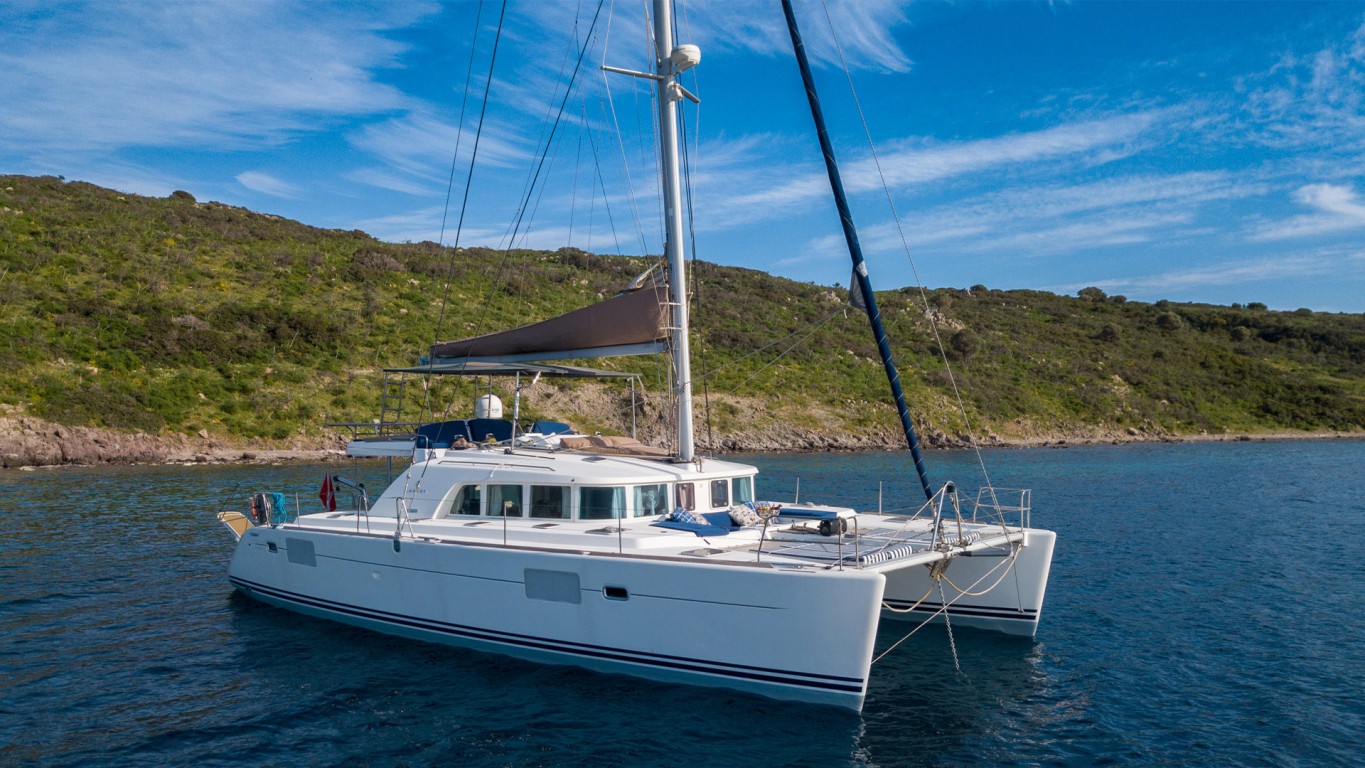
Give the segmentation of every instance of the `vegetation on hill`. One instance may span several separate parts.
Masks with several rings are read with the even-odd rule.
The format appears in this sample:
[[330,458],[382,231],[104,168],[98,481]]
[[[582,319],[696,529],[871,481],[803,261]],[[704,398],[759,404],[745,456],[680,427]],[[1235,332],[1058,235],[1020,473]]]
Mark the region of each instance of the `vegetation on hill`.
[[[611,294],[650,264],[650,259],[593,255],[574,249],[502,252],[380,242],[359,231],[325,230],[219,203],[201,203],[182,191],[160,200],[52,178],[0,177],[0,404],[61,424],[276,441],[323,435],[325,422],[366,421],[379,414],[381,368],[410,365],[432,342],[488,332],[545,318]],[[917,289],[878,294],[915,418],[926,433],[956,434],[967,428],[928,318],[937,324],[973,429],[1007,438],[1114,432],[1161,434],[1365,429],[1365,316],[1239,306],[1131,302],[1090,287],[1077,297],[975,288],[928,290],[928,313]],[[875,349],[857,311],[847,308],[844,291],[701,262],[695,264],[697,370],[704,370],[715,445],[727,434],[783,428],[893,435],[896,423]],[[437,382],[429,399],[410,387],[405,418],[420,418],[414,403],[461,412],[473,396],[473,383]],[[641,357],[593,364],[645,372],[648,389],[662,392],[664,372],[660,363]],[[612,407],[575,413],[583,427],[618,430],[625,421]],[[550,383],[561,404],[596,389],[586,383]],[[647,412],[660,412],[657,394]]]

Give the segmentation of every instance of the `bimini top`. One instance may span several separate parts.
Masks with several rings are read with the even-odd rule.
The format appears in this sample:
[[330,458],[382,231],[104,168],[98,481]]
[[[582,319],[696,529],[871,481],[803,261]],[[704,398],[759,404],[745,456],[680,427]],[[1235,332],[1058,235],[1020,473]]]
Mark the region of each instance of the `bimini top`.
[[404,373],[459,376],[510,375],[522,374],[580,378],[641,378],[640,373],[611,371],[556,364],[545,364],[511,363],[463,360],[452,362],[403,368],[384,368],[385,373]]

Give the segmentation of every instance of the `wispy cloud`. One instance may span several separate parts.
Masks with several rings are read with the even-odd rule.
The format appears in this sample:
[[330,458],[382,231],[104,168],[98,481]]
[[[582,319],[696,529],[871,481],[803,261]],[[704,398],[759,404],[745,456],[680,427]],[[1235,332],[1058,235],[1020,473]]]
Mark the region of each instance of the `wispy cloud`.
[[1360,201],[1353,187],[1322,183],[1302,186],[1296,191],[1295,198],[1298,203],[1316,209],[1315,213],[1297,216],[1288,220],[1264,225],[1249,237],[1253,240],[1279,240],[1323,235],[1348,230],[1365,228],[1365,204]]
[[1329,250],[1325,250],[1225,262],[1187,269],[1173,270],[1154,274],[1051,286],[1047,290],[1069,293],[1089,285],[1112,291],[1147,292],[1174,292],[1213,286],[1222,286],[1338,274],[1346,267],[1357,269],[1365,254],[1358,249],[1342,250]]
[[[391,175],[401,173],[427,182],[440,181],[442,189],[449,173],[453,153],[458,149],[461,156],[456,161],[466,166],[475,146],[475,133],[472,126],[461,132],[454,120],[448,121],[426,110],[416,110],[390,119],[364,126],[349,137],[349,141],[357,150],[376,157]],[[478,139],[479,165],[492,168],[525,167],[529,153],[524,147],[518,131],[512,127],[495,123],[485,126],[484,134]]]
[[[967,142],[929,144],[923,141],[901,141],[880,156],[881,171],[888,185],[894,190],[973,175],[1008,167],[1014,168],[1066,160],[1082,163],[1094,162],[1101,152],[1105,159],[1114,159],[1169,115],[1169,110],[1154,110],[1063,125],[1041,130]],[[811,171],[780,184],[728,196],[720,207],[731,209],[744,208],[765,217],[795,205],[826,196],[829,188],[823,174]],[[845,183],[850,194],[880,189],[881,179],[871,157],[846,164]]]
[[415,4],[383,4],[366,8],[312,3],[193,3],[149,2],[65,4],[46,7],[43,14],[25,13],[21,3],[0,13],[0,96],[0,149],[31,154],[46,150],[102,150],[132,146],[237,148],[285,141],[293,132],[314,129],[319,117],[378,113],[406,106],[408,97],[374,79],[374,69],[393,65],[403,47],[381,33],[429,13],[432,7]]
[[[900,73],[910,68],[910,58],[900,47],[893,32],[909,22],[904,1],[896,0],[834,0],[828,3],[829,21],[819,5],[798,6],[798,21],[804,30],[809,54],[817,64],[837,65],[840,57],[828,33],[832,22],[850,69]],[[708,50],[749,52],[765,56],[790,56],[792,47],[783,17],[774,4],[728,0],[701,0],[687,3],[678,10],[678,43],[703,42],[703,58]],[[645,24],[636,12],[622,12],[602,21],[603,36],[610,30],[611,55],[624,56],[627,50],[637,52],[646,38]],[[578,7],[570,3],[536,3],[517,10],[553,35],[572,27]],[[585,32],[590,18],[579,17],[579,28]]]
[[1254,141],[1276,147],[1322,146],[1333,142],[1347,152],[1358,152],[1365,144],[1365,22],[1350,35],[1310,54],[1287,52],[1267,71],[1240,78],[1236,85],[1246,98],[1240,115],[1246,134]]
[[301,192],[300,188],[266,173],[258,171],[248,171],[238,174],[235,178],[237,182],[248,189],[270,196],[291,199],[299,197]]

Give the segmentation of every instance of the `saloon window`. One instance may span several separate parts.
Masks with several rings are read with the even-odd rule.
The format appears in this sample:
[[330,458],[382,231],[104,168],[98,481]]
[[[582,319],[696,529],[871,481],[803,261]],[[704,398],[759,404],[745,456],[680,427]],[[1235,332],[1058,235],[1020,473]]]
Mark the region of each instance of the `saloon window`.
[[639,517],[662,515],[669,513],[667,485],[662,484],[636,486],[634,490],[634,516]]
[[449,507],[448,514],[461,515],[479,515],[481,511],[481,488],[477,485],[464,485],[454,494],[453,501]]
[[733,478],[733,503],[738,504],[754,501],[753,486],[753,477]]
[[562,486],[538,486],[534,485],[530,487],[531,499],[531,517],[538,518],[567,519],[570,515],[568,487]]
[[613,519],[623,517],[625,505],[625,487],[581,487],[579,491],[579,519]]
[[488,515],[496,516],[522,517],[524,504],[523,495],[523,487],[519,485],[488,484]]

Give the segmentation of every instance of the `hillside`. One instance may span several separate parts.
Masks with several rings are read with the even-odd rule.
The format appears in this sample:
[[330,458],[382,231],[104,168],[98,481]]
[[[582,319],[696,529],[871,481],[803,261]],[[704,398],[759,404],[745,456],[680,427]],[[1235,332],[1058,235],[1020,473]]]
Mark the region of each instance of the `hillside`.
[[[47,177],[0,176],[0,400],[5,424],[41,433],[51,425],[102,430],[172,444],[278,448],[336,445],[326,422],[368,421],[379,414],[380,368],[411,364],[429,344],[543,319],[613,293],[648,265],[647,259],[594,255],[573,249],[502,252],[380,242],[359,231],[324,230],[218,203],[201,203],[182,191],[160,200]],[[1007,440],[1319,431],[1365,432],[1365,316],[1233,306],[1130,302],[1089,288],[1078,297],[976,288],[929,290],[930,313],[910,289],[878,294],[916,423],[933,444],[950,444],[966,428],[925,314],[936,318],[975,434]],[[700,442],[714,450],[895,446],[897,424],[874,347],[857,311],[843,311],[843,290],[698,262],[696,368],[706,371],[711,429],[699,428]],[[542,381],[526,396],[527,415],[561,416],[589,429],[628,430],[628,388]],[[661,435],[662,367],[650,358],[594,362],[645,374],[644,431]],[[441,381],[430,392],[434,410],[463,413],[475,394],[474,383]],[[418,389],[409,388],[404,418],[422,418]]]

